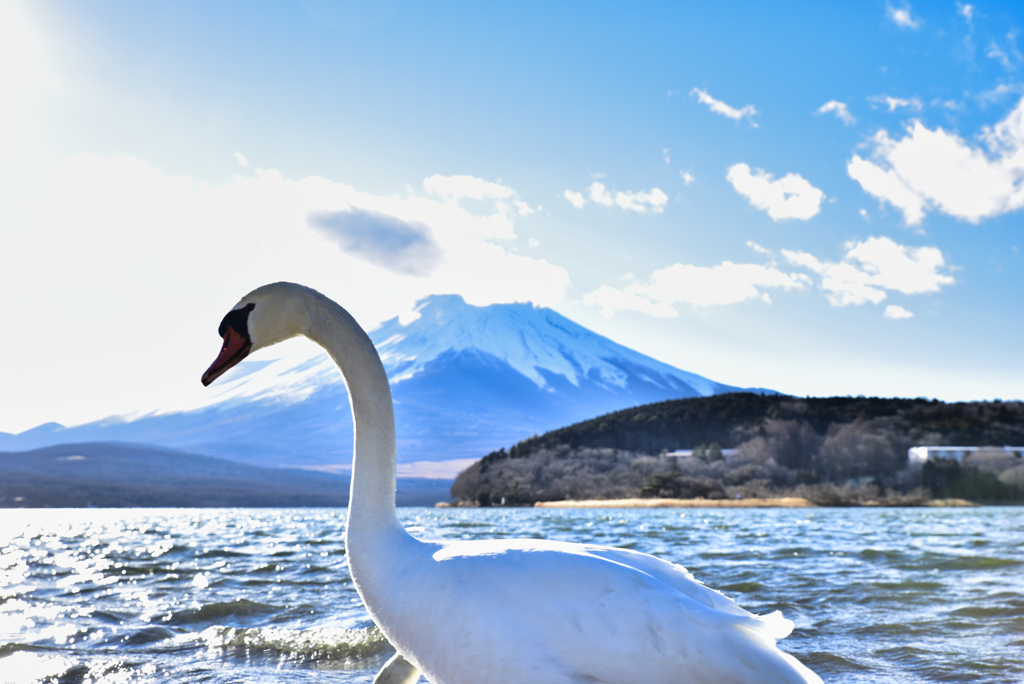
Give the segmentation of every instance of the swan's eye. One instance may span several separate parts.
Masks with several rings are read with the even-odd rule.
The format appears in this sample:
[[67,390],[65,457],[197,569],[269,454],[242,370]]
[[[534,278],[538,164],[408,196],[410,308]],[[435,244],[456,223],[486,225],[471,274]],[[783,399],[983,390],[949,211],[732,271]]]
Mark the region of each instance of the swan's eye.
[[218,334],[225,339],[225,345],[227,340],[226,336],[230,331],[234,331],[238,335],[247,341],[249,340],[248,325],[248,314],[255,308],[255,304],[249,303],[245,307],[228,312],[223,319],[218,329]]

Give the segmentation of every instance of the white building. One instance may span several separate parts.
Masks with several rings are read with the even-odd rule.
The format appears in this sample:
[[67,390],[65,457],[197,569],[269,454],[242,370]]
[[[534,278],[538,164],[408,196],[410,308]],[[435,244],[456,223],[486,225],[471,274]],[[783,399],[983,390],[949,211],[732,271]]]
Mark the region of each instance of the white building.
[[[951,459],[961,463],[963,458],[982,449],[1000,449],[1000,447],[954,446],[915,446],[908,450],[909,464],[923,464],[928,461],[933,461],[939,459]],[[1002,450],[1019,458],[1024,458],[1024,447],[1010,446],[1002,446]]]
[[[670,457],[685,458],[689,458],[693,457],[693,449],[679,449],[670,452],[666,451],[662,451],[662,459]],[[738,451],[734,448],[722,448],[721,451],[722,456],[727,458],[733,455]]]

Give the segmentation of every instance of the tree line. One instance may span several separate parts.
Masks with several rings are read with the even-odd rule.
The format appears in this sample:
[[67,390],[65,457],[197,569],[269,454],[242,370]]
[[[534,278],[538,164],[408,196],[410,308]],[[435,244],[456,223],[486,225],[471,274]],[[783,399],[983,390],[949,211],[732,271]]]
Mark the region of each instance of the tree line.
[[[862,397],[799,398],[781,395],[734,393],[656,403],[623,410],[533,437],[491,453],[458,476],[451,490],[453,500],[484,505],[528,505],[539,501],[636,497],[705,498],[800,495],[822,504],[856,503],[867,500],[895,503],[919,503],[931,497],[960,497],[981,500],[1009,500],[1024,497],[1024,469],[1019,458],[997,449],[985,449],[959,463],[929,463],[923,468],[908,467],[907,450],[914,445],[962,446],[1024,444],[1024,402],[977,402],[947,403],[934,400]],[[665,457],[664,452],[693,448],[693,458]]]

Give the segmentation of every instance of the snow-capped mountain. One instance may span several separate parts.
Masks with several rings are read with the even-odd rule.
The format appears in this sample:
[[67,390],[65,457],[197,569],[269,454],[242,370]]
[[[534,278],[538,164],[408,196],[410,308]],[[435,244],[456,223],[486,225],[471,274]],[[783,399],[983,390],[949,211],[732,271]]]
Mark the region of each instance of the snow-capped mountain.
[[[430,296],[419,303],[417,319],[404,325],[395,317],[371,333],[391,381],[396,410],[400,462],[477,457],[531,435],[625,407],[660,400],[707,395],[738,390],[654,360],[596,334],[549,309],[520,303],[473,307],[456,295]],[[69,428],[50,423],[16,435],[0,435],[0,450],[21,450],[69,442],[120,441],[166,446],[262,465],[321,465],[349,463],[352,455],[352,425],[344,383],[327,354],[305,340],[283,343],[243,362],[217,382],[205,403],[128,419],[117,417]]]

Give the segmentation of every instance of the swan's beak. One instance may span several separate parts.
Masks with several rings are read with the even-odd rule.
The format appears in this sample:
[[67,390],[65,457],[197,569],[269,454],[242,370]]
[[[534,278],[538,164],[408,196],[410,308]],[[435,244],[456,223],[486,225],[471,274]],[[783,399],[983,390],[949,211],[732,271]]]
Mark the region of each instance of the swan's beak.
[[247,337],[240,334],[230,327],[226,327],[223,338],[224,343],[216,359],[202,377],[203,386],[208,386],[215,380],[247,356],[251,349],[251,343]]

